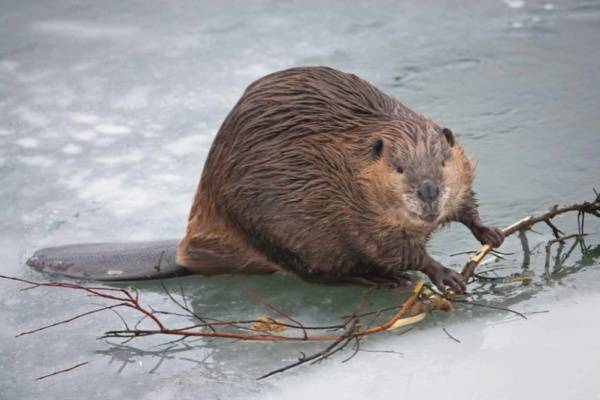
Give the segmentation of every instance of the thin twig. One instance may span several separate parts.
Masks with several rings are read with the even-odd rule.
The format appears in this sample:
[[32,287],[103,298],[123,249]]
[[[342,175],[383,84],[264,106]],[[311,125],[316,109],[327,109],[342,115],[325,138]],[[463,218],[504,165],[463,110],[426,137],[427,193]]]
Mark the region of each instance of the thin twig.
[[[560,207],[557,205],[551,207],[549,211],[540,215],[530,215],[502,230],[504,236],[509,236],[517,232],[527,230],[537,223],[549,221],[558,215],[574,211],[578,211],[578,220],[581,219],[580,224],[580,234],[583,234],[584,217],[586,213],[600,217],[600,194],[594,191],[596,197],[593,202],[584,202]],[[488,244],[484,244],[477,252],[465,265],[461,273],[465,279],[470,278],[477,266],[485,256],[493,248]]]
[[446,334],[449,338],[458,343],[461,343],[461,341],[451,334],[449,333],[445,327],[442,328],[442,329]]
[[129,305],[121,303],[115,305],[107,306],[103,307],[79,314],[70,318],[53,323],[37,328],[32,330],[19,333],[14,337],[19,337],[27,335],[34,333],[54,327],[60,325],[68,323],[83,317],[88,316],[95,313],[106,310],[111,310],[118,307],[128,307]]
[[551,255],[551,248],[553,244],[557,243],[561,243],[561,245],[567,240],[575,238],[579,239],[585,236],[585,234],[580,233],[574,234],[563,236],[557,237],[554,239],[548,241],[545,247],[546,257],[545,255],[544,274],[546,280],[550,279],[550,264],[549,266]]
[[351,338],[351,335],[355,327],[354,323],[347,331],[332,343],[323,350],[312,355],[307,357],[301,352],[302,356],[297,361],[293,363],[277,369],[272,371],[257,378],[257,380],[262,380],[274,375],[297,367],[303,364],[317,360],[332,352],[337,347],[349,338]]
[[[162,279],[159,279],[159,282],[163,290],[167,295],[173,303],[174,303],[179,307],[206,325],[211,331],[216,332],[216,330],[209,324],[208,324],[204,318],[200,316],[188,307],[186,302],[184,292],[183,294],[183,289],[180,285],[181,294],[185,304],[182,304],[174,298],[170,292],[167,288]],[[159,273],[160,271],[161,265],[164,254],[164,250],[160,255],[158,263],[155,268]]]
[[200,321],[203,325],[213,332],[217,332],[211,324],[207,322],[205,318],[199,315],[192,310],[186,305],[181,303],[176,299],[174,297],[170,292],[164,283],[162,279],[159,279],[159,282],[164,292],[166,293],[170,300],[180,308],[185,311],[191,316],[195,318]]
[[89,362],[86,361],[70,367],[60,370],[51,373],[40,377],[37,377],[36,380],[40,380],[57,375],[63,373],[68,372],[80,367],[89,363]]
[[504,307],[473,302],[472,301],[464,300],[453,299],[452,301],[456,303],[461,303],[468,304],[474,306],[503,311],[509,312],[514,314],[524,319],[527,319],[526,315],[522,313],[512,309]]

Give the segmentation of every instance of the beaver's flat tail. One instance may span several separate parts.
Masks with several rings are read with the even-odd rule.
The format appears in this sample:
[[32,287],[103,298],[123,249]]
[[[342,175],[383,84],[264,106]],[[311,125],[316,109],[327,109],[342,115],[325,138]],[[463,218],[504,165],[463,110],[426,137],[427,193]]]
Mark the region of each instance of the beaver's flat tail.
[[103,281],[120,281],[154,279],[186,275],[191,272],[177,263],[175,259],[178,240],[165,240],[163,241],[122,243],[100,243],[76,244],[40,249],[27,261],[27,265],[41,272],[73,278]]

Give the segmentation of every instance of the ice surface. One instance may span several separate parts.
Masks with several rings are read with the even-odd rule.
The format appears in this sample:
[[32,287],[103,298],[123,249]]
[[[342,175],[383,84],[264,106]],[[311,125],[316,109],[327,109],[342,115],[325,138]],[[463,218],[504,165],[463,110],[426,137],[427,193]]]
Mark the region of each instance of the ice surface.
[[[553,203],[590,199],[592,187],[600,188],[599,70],[600,2],[576,1],[396,2],[237,1],[232,3],[171,1],[33,2],[5,0],[0,10],[0,273],[35,279],[48,279],[24,267],[24,261],[39,247],[77,242],[150,240],[181,237],[203,164],[218,127],[249,82],[267,73],[295,65],[328,65],[359,74],[418,111],[453,129],[479,163],[476,186],[484,219],[502,226]],[[453,314],[435,314],[413,330],[400,336],[391,333],[364,341],[364,350],[394,350],[402,354],[362,352],[348,363],[341,363],[347,354],[258,383],[254,378],[320,346],[189,341],[189,347],[165,345],[165,339],[140,339],[124,345],[95,340],[103,330],[119,327],[120,320],[109,312],[33,335],[14,339],[14,334],[90,309],[90,298],[58,290],[19,291],[20,285],[0,281],[0,399],[121,399],[372,398],[435,397],[468,399],[565,398],[599,398],[600,351],[597,338],[600,277],[598,233],[587,238],[588,251],[577,246],[549,283],[543,281],[543,243],[552,236],[542,227],[539,234],[529,234],[530,247],[536,249],[527,267],[536,274],[532,283],[499,286],[479,295],[479,301],[527,312],[544,311],[521,320],[508,313],[460,306]],[[194,309],[205,315],[242,318],[264,314],[266,310],[250,301],[240,288],[249,287],[301,319],[310,322],[332,321],[353,306],[363,294],[363,288],[310,285],[291,277],[193,277],[180,280]],[[466,229],[455,225],[436,234],[429,251],[442,262],[458,269],[466,256],[449,257],[451,253],[478,247]],[[502,250],[516,253],[491,265],[509,273],[522,270],[520,241],[509,239]],[[169,303],[156,281],[136,284],[145,301],[159,306]],[[88,360],[88,366],[39,382],[34,378]],[[377,301],[388,304],[397,300],[397,293],[377,293]],[[569,234],[577,229],[573,217],[558,221]],[[597,233],[600,226],[587,219],[586,230]],[[460,344],[448,339],[442,327],[461,340]]]
[[128,134],[132,131],[129,127],[120,125],[110,124],[100,124],[95,126],[96,131],[103,134],[110,135],[124,135]]
[[51,35],[62,36],[69,38],[85,41],[92,40],[100,40],[117,39],[126,36],[132,36],[139,32],[135,27],[130,27],[111,24],[107,24],[97,23],[92,20],[60,20],[56,20],[35,22],[30,25],[33,32]]
[[597,378],[599,363],[600,344],[596,341],[598,326],[591,316],[600,305],[600,296],[596,293],[583,295],[574,299],[565,294],[566,299],[544,303],[543,307],[552,311],[533,315],[527,320],[511,317],[444,324],[448,331],[459,338],[462,343],[455,343],[438,327],[404,335],[402,345],[393,345],[400,340],[383,340],[375,346],[380,350],[398,349],[403,354],[365,354],[349,363],[336,363],[327,368],[315,368],[302,374],[291,375],[281,379],[274,390],[256,398],[269,399],[327,398],[386,398],[392,395],[423,398],[438,397],[456,399],[462,398],[487,399],[553,398],[590,399],[597,398],[600,388]]

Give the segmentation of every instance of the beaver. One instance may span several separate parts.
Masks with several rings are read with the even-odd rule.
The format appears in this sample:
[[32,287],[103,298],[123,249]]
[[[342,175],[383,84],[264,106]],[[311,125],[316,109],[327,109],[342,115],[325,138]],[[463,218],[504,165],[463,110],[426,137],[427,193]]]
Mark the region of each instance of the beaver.
[[[415,112],[359,77],[327,67],[297,67],[270,74],[255,81],[247,88],[218,131],[206,160],[190,213],[185,237],[178,243],[175,255],[176,265],[198,274],[293,272],[305,280],[329,283],[357,282],[379,285],[401,285],[407,282],[406,270],[424,272],[438,288],[465,291],[465,282],[461,275],[437,262],[427,252],[426,245],[432,233],[449,222],[456,221],[466,225],[480,242],[497,247],[504,241],[500,229],[482,224],[472,186],[475,173],[475,163],[465,152],[452,131]],[[38,266],[56,264],[57,256],[46,257],[42,250],[32,258]],[[148,269],[147,262],[135,267]]]

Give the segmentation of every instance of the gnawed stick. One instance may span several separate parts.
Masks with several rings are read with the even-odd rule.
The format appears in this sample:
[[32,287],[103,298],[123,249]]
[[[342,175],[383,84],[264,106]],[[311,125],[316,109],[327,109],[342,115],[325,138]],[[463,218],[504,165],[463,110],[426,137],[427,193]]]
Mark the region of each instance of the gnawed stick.
[[[551,221],[555,217],[561,214],[574,211],[578,211],[578,219],[586,214],[590,214],[600,218],[600,193],[595,193],[597,198],[592,202],[586,202],[563,206],[554,205],[545,213],[538,215],[530,215],[507,227],[502,230],[505,237],[509,236],[517,232],[528,230],[534,225],[542,221],[552,228],[554,226]],[[461,273],[465,279],[469,279],[473,274],[475,269],[486,255],[493,249],[490,245],[485,244],[478,250],[464,266]],[[555,228],[553,228],[553,233],[556,234]]]
[[415,303],[424,287],[424,280],[419,280],[416,284],[412,292],[410,297],[403,303],[401,307],[389,320],[384,323],[374,326],[364,331],[356,333],[361,337],[386,330],[392,330],[402,326],[410,325],[406,323],[398,324],[398,323],[404,315]]

